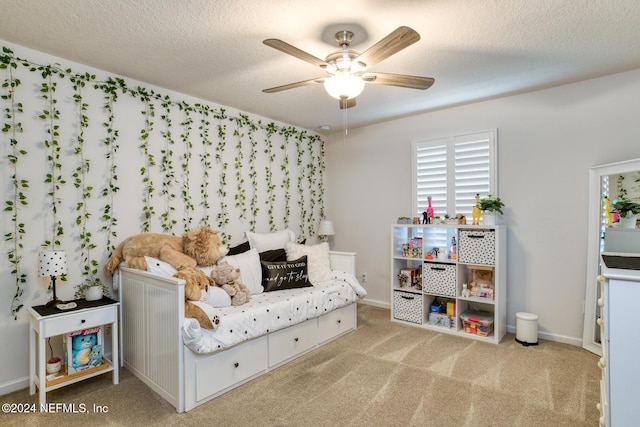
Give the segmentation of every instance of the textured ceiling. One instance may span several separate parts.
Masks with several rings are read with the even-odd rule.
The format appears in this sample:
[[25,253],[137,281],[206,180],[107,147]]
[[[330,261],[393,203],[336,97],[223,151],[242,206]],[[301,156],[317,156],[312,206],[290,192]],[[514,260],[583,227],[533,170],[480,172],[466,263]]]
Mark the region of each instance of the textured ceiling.
[[279,38],[322,59],[337,47],[332,34],[339,29],[355,29],[353,49],[363,51],[402,24],[413,28],[422,36],[420,41],[371,68],[375,71],[435,77],[435,85],[425,91],[369,84],[347,115],[349,128],[436,109],[568,83],[640,67],[640,0],[349,0],[271,0],[0,0],[0,40],[6,41],[231,107],[313,130],[327,124],[334,130],[342,129],[344,118],[336,100],[328,96],[320,83],[273,94],[262,93],[262,89],[325,75],[321,69],[261,44],[265,38]]

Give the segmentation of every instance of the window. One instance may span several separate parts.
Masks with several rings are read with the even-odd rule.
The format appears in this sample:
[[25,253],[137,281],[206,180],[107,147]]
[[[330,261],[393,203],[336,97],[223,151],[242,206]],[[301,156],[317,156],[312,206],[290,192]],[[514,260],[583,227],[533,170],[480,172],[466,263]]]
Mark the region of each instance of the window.
[[470,217],[477,193],[484,197],[489,194],[499,196],[497,189],[497,130],[431,140],[413,141],[413,204],[416,216],[421,216],[428,206],[428,197],[431,196],[434,214],[441,217],[448,213],[452,217],[459,213]]

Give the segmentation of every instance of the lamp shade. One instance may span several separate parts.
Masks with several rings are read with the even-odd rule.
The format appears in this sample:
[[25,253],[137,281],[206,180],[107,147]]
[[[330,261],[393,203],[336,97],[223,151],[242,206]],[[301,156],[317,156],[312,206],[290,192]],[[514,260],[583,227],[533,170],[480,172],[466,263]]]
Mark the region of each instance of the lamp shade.
[[39,252],[39,268],[40,276],[59,276],[67,273],[67,263],[66,252],[61,250],[55,250],[51,251]]
[[335,230],[333,222],[328,220],[322,220],[319,225],[318,230],[318,235],[323,236],[328,236],[333,235],[335,234]]
[[359,95],[364,90],[365,83],[361,78],[352,75],[346,71],[338,71],[335,75],[324,80],[324,85],[325,89],[329,95],[337,99],[345,98],[350,99]]

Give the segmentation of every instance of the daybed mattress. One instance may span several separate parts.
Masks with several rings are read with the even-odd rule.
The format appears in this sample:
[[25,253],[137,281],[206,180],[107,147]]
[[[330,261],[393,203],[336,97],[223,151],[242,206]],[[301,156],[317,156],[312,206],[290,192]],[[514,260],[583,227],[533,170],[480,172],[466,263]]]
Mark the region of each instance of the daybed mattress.
[[216,330],[202,329],[195,319],[185,318],[183,325],[183,340],[187,347],[197,353],[212,353],[283,328],[317,317],[336,309],[350,304],[366,296],[366,291],[352,274],[333,270],[333,280],[316,284],[312,287],[281,290],[252,295],[250,302],[242,305],[219,308],[217,312],[220,322]]

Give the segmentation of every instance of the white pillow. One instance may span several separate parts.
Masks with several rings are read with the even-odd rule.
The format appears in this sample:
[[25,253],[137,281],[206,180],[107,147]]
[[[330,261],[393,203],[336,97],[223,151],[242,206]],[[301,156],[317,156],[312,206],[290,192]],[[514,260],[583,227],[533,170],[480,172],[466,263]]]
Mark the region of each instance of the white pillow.
[[225,261],[234,267],[240,269],[240,282],[244,284],[250,291],[252,295],[262,293],[264,289],[262,285],[262,270],[258,250],[256,249],[251,249],[243,253],[224,257],[221,261]]
[[305,255],[307,256],[308,279],[314,284],[330,280],[332,278],[329,254],[329,245],[326,241],[319,244],[310,246],[293,243],[289,243],[284,247],[287,254],[287,260],[291,261],[299,258]]
[[288,242],[295,242],[295,233],[292,231],[287,229],[271,233],[256,233],[248,231],[245,234],[250,244],[250,247],[255,249],[260,253],[268,250],[279,249],[283,249]]
[[217,308],[227,307],[231,306],[231,298],[229,294],[220,287],[216,286],[209,286],[208,293],[208,302],[212,307]]
[[171,265],[165,262],[155,258],[144,256],[145,260],[147,264],[147,271],[158,275],[167,276],[173,276],[178,270]]

